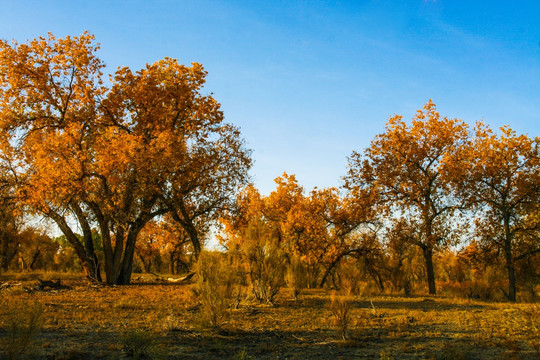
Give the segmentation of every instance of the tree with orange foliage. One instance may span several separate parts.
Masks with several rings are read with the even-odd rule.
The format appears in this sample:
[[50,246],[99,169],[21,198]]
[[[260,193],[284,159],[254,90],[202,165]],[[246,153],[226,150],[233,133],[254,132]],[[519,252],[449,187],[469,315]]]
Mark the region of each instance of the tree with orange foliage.
[[236,200],[233,207],[229,208],[220,219],[219,223],[221,230],[217,237],[220,244],[229,251],[233,251],[239,247],[242,241],[241,236],[242,233],[253,219],[263,218],[263,213],[264,203],[263,198],[259,192],[251,182],[243,189],[237,193]]
[[250,156],[250,151],[245,149],[244,143],[241,139],[239,130],[233,126],[225,124],[198,131],[197,136],[191,144],[186,157],[172,167],[171,175],[161,187],[162,200],[172,219],[180,224],[188,235],[196,258],[201,251],[202,243],[207,232],[209,224],[217,222],[223,213],[231,208],[238,191],[245,186],[249,177],[248,172],[252,163]]
[[25,270],[46,269],[51,270],[54,266],[54,258],[60,249],[60,244],[41,232],[37,229],[32,227],[25,227],[18,235],[17,237],[20,244],[18,254],[20,269]]
[[337,188],[329,188],[327,189],[314,189],[308,197],[304,197],[301,202],[292,207],[282,225],[286,238],[294,252],[299,255],[309,265],[323,266],[323,272],[319,283],[320,287],[324,286],[331,271],[335,269],[342,259],[348,256],[365,257],[379,250],[378,242],[373,236],[373,231],[368,227],[376,222],[371,203],[365,201],[359,204],[357,198],[341,197]]
[[[92,229],[99,230],[103,247],[106,278],[108,284],[126,284],[130,282],[136,241],[139,233],[146,223],[155,217],[169,212],[189,214],[182,218],[189,232],[193,230],[193,218],[214,212],[225,204],[233,189],[245,181],[250,164],[249,151],[245,150],[237,128],[224,123],[220,105],[213,97],[200,94],[206,75],[202,65],[195,63],[190,67],[179,64],[173,59],[165,58],[134,73],[127,67],[119,68],[111,78],[111,87],[105,86],[102,77],[103,63],[95,55],[98,48],[92,35],[86,33],[80,36],[57,39],[52,35],[23,44],[0,42],[0,145],[5,161],[17,172],[19,199],[32,209],[53,219],[74,248],[89,279],[101,281],[100,266],[92,241]],[[76,236],[71,219],[75,220],[83,233],[83,241]]]
[[389,215],[394,211],[415,219],[420,228],[420,236],[413,240],[422,250],[425,261],[429,293],[436,294],[433,254],[438,248],[449,242],[451,230],[449,219],[453,215],[457,204],[451,196],[452,190],[450,183],[444,176],[445,159],[456,151],[467,138],[467,125],[458,119],[441,118],[431,99],[422,110],[418,110],[409,126],[399,115],[391,117],[386,126],[385,132],[376,136],[364,153],[353,152],[349,160],[349,172],[346,178],[346,186],[352,191],[359,189],[372,187],[374,192],[378,193],[380,203]]
[[304,190],[298,183],[295,176],[284,173],[281,177],[275,179],[276,189],[267,196],[261,196],[251,184],[237,198],[236,212],[222,219],[225,236],[221,238],[229,249],[235,246],[241,249],[248,228],[254,229],[254,221],[260,229],[264,227],[264,238],[271,238],[286,254],[298,256],[307,266],[312,285],[324,286],[328,276],[343,258],[354,254],[363,255],[375,250],[376,246],[361,226],[372,222],[374,218],[373,210],[368,196],[342,198],[337,189],[314,189],[309,196],[304,195]]
[[474,138],[448,161],[448,175],[453,179],[459,195],[477,209],[480,215],[475,228],[476,234],[480,240],[499,249],[504,255],[508,281],[508,299],[516,302],[516,263],[540,253],[540,219],[538,215],[540,207],[540,137],[531,138],[526,135],[518,135],[508,127],[502,127],[500,134],[495,133],[487,126],[482,123],[477,123]]
[[[195,256],[191,240],[189,235],[179,222],[175,221],[169,213],[158,220],[154,219],[147,223],[140,233],[140,238],[137,242],[136,247],[136,252],[146,272],[151,272],[152,259],[158,259],[162,256],[166,256],[169,264],[169,270],[171,274],[179,274],[183,272],[187,272],[190,268],[191,258]],[[205,237],[208,233],[210,229],[210,221],[201,221],[197,226],[197,232],[199,237]]]
[[264,199],[253,185],[250,184],[237,194],[236,204],[220,218],[221,230],[218,239],[242,270],[247,276],[253,296],[260,302],[272,303],[284,280],[284,274],[286,258],[284,251],[284,245],[279,227],[279,222],[275,222],[264,215],[265,211]]

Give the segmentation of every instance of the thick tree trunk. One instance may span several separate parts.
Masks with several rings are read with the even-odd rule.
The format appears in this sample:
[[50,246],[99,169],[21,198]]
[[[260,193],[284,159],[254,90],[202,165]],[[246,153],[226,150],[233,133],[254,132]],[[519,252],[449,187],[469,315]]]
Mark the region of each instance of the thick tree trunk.
[[115,272],[114,255],[111,238],[109,230],[108,219],[104,218],[100,219],[98,216],[98,221],[100,225],[100,229],[102,240],[103,249],[104,255],[104,265],[106,278],[106,282],[108,285],[112,285],[116,284],[117,276]]
[[428,290],[429,294],[434,295],[436,294],[436,289],[434,269],[433,262],[433,249],[431,246],[427,245],[427,246],[422,247],[422,249],[425,261],[427,277],[428,285]]
[[4,255],[4,256],[1,257],[0,264],[0,268],[3,272],[7,272],[9,267],[8,257]]
[[138,231],[134,232],[130,231],[127,236],[123,259],[121,266],[119,275],[118,280],[118,285],[126,285],[130,283],[132,273],[136,239]]
[[[153,213],[145,212],[141,212],[135,221],[120,223],[114,222],[112,218],[102,213],[98,205],[91,203],[86,204],[91,208],[99,224],[103,246],[106,276],[107,285],[126,285],[130,283],[132,273],[135,250],[135,244],[139,233],[146,223],[155,216],[163,214],[165,212],[157,212]],[[157,199],[152,199],[145,205],[150,210]],[[114,232],[114,250],[111,236],[111,232]]]
[[508,281],[508,300],[515,302],[516,300],[516,286],[515,267],[513,261],[508,259],[508,256],[506,256]]
[[111,235],[112,228],[111,230],[110,220],[106,217],[98,217],[98,221],[100,224],[100,228],[102,239],[104,255],[106,278],[106,283],[109,285],[118,285],[125,284],[121,274],[122,272],[122,259],[125,254],[124,244],[126,241],[125,236],[125,232],[122,227],[118,226],[117,227],[114,232],[114,249],[113,247]]
[[199,239],[197,230],[194,225],[190,222],[188,222],[186,229],[189,235],[194,251],[195,258],[197,259],[201,251],[201,244]]
[[6,252],[5,254],[1,256],[0,266],[3,272],[7,272],[10,264],[15,255],[15,253],[10,253]]
[[127,234],[125,243],[125,247],[121,266],[117,284],[122,285],[126,285],[130,283],[133,268],[133,264],[135,249],[136,241],[139,233],[144,226],[153,216],[143,214],[134,222],[130,224]]

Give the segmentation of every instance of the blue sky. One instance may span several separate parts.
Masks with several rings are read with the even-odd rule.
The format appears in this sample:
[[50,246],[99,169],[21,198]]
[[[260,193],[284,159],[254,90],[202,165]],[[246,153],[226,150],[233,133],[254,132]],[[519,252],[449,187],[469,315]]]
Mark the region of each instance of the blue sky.
[[166,56],[176,58],[184,63],[201,62],[209,73],[205,92],[211,92],[222,105],[227,121],[239,126],[256,162],[252,171],[253,180],[263,193],[269,193],[274,187],[273,179],[285,171],[295,175],[305,188],[337,186],[346,171],[347,157],[354,150],[363,150],[375,135],[382,132],[389,115],[401,114],[408,120],[429,98],[433,99],[442,115],[460,118],[472,124],[480,118],[495,128],[507,124],[519,133],[540,136],[540,1],[379,0],[367,1],[211,1],[201,0],[157,1],[0,1],[0,38],[22,42],[52,32],[57,36],[78,35],[87,30],[95,35],[101,46],[100,57],[112,72],[118,66],[129,66],[135,70]]

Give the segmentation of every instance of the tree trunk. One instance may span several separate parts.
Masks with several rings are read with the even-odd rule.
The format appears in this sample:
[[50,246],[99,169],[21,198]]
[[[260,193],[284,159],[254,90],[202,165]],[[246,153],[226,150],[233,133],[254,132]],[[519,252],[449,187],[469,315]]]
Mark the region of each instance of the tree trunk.
[[115,251],[113,251],[111,238],[107,219],[102,219],[102,221],[98,220],[100,224],[100,229],[102,238],[102,242],[104,254],[104,264],[106,279],[106,283],[109,285],[113,285],[117,284],[117,279],[118,275],[115,269],[119,267],[115,263],[115,258],[114,254],[117,250],[117,247],[115,245]]
[[4,272],[8,271],[10,265],[12,261],[18,253],[17,246],[10,247],[10,244],[15,244],[15,242],[9,235],[2,231],[1,240],[2,244],[2,248],[0,256],[1,257],[0,266]]
[[9,268],[9,266],[13,258],[13,257],[6,253],[6,254],[1,257],[0,266],[3,272],[7,272]]
[[175,207],[171,214],[174,220],[181,224],[181,225],[185,230],[188,234],[194,250],[195,259],[197,259],[202,249],[200,241],[198,237],[198,233],[197,229],[190,218],[183,204],[181,202],[178,206],[178,209],[182,215],[182,218],[178,213]]
[[132,273],[135,248],[137,237],[140,231],[148,221],[146,217],[142,216],[130,225],[126,239],[125,243],[125,247],[121,267],[117,284],[122,285],[126,285],[130,283]]
[[190,222],[188,222],[187,227],[186,229],[190,237],[191,242],[193,246],[195,258],[197,259],[201,251],[201,244],[199,239],[197,230],[194,225]]
[[151,271],[151,261],[146,262],[144,257],[142,256],[141,252],[136,250],[135,252],[143,266],[143,271],[146,273],[150,273]]
[[92,262],[92,266],[93,270],[92,276],[96,281],[101,282],[102,280],[100,270],[99,260],[96,253],[94,248],[92,232],[89,224],[87,219],[87,215],[83,212],[79,204],[75,201],[71,201],[70,206],[77,218],[83,232],[84,247],[87,259]]
[[38,259],[41,252],[42,251],[38,248],[37,248],[32,257],[32,259],[30,265],[28,267],[29,270],[33,270],[36,263]]
[[507,264],[508,286],[508,300],[515,302],[516,300],[516,285],[515,268],[512,260],[511,259],[509,260],[507,255],[507,261],[506,259]]
[[433,262],[433,249],[430,245],[425,245],[422,249],[425,260],[427,277],[428,285],[428,290],[430,295],[435,295],[436,293],[436,289],[434,269]]
[[179,256],[177,256],[176,263],[176,275],[182,274],[185,273],[189,273],[190,271],[189,264],[182,260],[183,259]]
[[378,286],[379,290],[382,292],[384,292],[385,288],[384,283],[381,276],[377,270],[373,269],[370,272],[370,273],[372,277],[375,281]]
[[175,258],[174,251],[170,251],[172,252],[169,252],[170,264],[170,271],[171,275],[176,275],[175,272]]
[[69,226],[64,217],[53,211],[50,211],[46,214],[54,220],[68,241],[73,247],[83,267],[86,276],[89,280],[93,282],[97,282],[101,283],[102,281],[99,269],[99,265],[96,261],[98,257],[90,258],[88,257],[86,249]]
[[504,226],[505,228],[504,249],[506,264],[508,280],[508,300],[515,302],[516,300],[516,287],[515,266],[512,251],[512,233],[510,229],[510,218],[508,214],[504,214]]

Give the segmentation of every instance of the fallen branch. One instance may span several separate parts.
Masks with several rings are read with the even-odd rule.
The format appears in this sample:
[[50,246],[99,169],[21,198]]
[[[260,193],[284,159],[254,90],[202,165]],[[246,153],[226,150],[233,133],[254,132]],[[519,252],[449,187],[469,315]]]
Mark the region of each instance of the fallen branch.
[[33,289],[37,291],[62,290],[60,289],[70,289],[70,287],[65,285],[61,284],[61,280],[59,279],[55,281],[53,280],[44,280],[38,279],[38,280],[40,284],[36,285]]
[[196,273],[191,273],[181,278],[176,279],[172,278],[167,278],[167,281],[177,283],[186,283],[190,281],[191,279],[195,274]]

